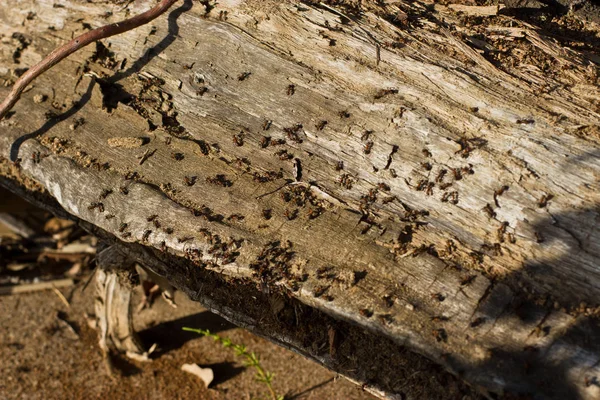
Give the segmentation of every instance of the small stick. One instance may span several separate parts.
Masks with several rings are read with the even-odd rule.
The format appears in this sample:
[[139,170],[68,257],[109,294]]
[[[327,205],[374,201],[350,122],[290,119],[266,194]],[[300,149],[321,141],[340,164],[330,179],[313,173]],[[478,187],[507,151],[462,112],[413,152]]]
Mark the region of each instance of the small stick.
[[141,165],[156,152],[156,149],[150,150],[149,148],[140,158],[139,165]]
[[161,0],[159,4],[147,11],[124,21],[107,25],[101,27],[85,33],[75,38],[66,44],[54,50],[45,58],[40,62],[31,68],[17,80],[8,96],[0,105],[0,119],[1,121],[17,102],[25,89],[33,80],[68,56],[91,43],[131,30],[148,23],[167,11],[177,0]]
[[98,268],[97,262],[96,265],[93,270],[91,274],[86,281],[81,291],[83,293],[86,289],[94,277]]
[[72,279],[58,279],[58,280],[16,285],[6,286],[0,286],[0,295],[5,295],[18,294],[22,293],[39,291],[44,290],[72,286],[74,283]]
[[65,296],[61,293],[55,285],[52,285],[52,289],[59,298],[66,306],[68,308],[70,308],[70,305],[68,301]]

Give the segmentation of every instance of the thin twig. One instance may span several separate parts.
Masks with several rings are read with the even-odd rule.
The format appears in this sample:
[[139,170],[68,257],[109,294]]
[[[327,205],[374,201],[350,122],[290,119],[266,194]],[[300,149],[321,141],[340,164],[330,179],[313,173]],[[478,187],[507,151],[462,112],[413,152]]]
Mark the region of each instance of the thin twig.
[[0,105],[0,119],[1,121],[17,102],[25,89],[33,80],[68,56],[91,43],[131,30],[148,23],[167,11],[177,0],[161,0],[159,4],[147,11],[124,21],[107,25],[85,33],[75,38],[66,44],[54,50],[45,58],[40,62],[31,68],[17,80],[8,96]]
[[92,272],[86,281],[82,289],[81,290],[82,294],[84,292],[94,277],[96,273],[98,268],[98,265],[97,262]]
[[50,289],[55,288],[60,288],[70,286],[72,286],[74,283],[72,279],[58,279],[58,280],[33,283],[28,283],[16,285],[6,286],[0,286],[0,295],[6,295],[24,293]]
[[157,149],[153,149],[153,150],[148,149],[140,158],[139,165],[141,165],[156,152]]
[[52,285],[52,289],[59,298],[66,306],[68,308],[70,308],[70,305],[68,301],[65,296],[61,293],[55,285]]

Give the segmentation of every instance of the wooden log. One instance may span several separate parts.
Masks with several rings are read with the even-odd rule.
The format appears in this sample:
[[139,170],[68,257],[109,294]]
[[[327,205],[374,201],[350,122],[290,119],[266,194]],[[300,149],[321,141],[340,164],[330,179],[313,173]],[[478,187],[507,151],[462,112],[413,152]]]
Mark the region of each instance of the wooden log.
[[[600,396],[598,332],[600,183],[600,127],[597,44],[573,39],[507,15],[465,19],[451,9],[399,2],[355,3],[252,1],[222,1],[212,9],[186,1],[162,20],[74,55],[36,83],[0,126],[1,183],[33,200],[42,199],[56,212],[66,211],[89,230],[124,247],[132,256],[217,312],[391,396],[403,390],[373,349],[394,357],[405,348],[427,357],[483,391],[536,394],[541,397],[594,399]],[[5,80],[84,28],[123,18],[125,11],[117,7],[65,0],[58,9],[46,0],[0,6],[1,55]],[[344,332],[335,352],[327,339],[329,327]],[[580,32],[597,33],[597,27],[581,22]],[[112,146],[116,137],[140,146]],[[371,377],[367,364],[380,373]],[[129,5],[132,13],[145,4]]]

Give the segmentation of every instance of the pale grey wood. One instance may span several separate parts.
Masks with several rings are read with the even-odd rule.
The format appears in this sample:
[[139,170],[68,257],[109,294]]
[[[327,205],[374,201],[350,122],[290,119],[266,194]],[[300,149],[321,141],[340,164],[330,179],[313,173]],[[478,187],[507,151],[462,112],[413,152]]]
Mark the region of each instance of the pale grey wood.
[[97,327],[99,335],[99,345],[108,358],[111,352],[143,354],[144,349],[133,327],[133,319],[131,303],[132,292],[133,288],[131,282],[127,282],[124,276],[128,270],[133,268],[133,261],[127,257],[113,245],[100,252],[97,257],[98,269],[95,276],[96,284],[95,310],[97,321]]
[[[348,15],[349,9],[292,2],[223,1],[206,17],[202,6],[187,2],[152,27],[144,27],[104,43],[114,54],[97,61],[92,48],[74,56],[40,79],[16,107],[14,117],[1,123],[2,177],[48,194],[70,214],[119,239],[126,245],[147,248],[149,260],[159,254],[187,261],[187,266],[157,264],[155,270],[192,295],[203,286],[194,277],[214,273],[229,281],[251,284],[270,296],[280,292],[338,319],[350,322],[428,357],[482,390],[536,393],[546,397],[591,399],[600,397],[598,332],[600,184],[598,55],[565,47],[531,25],[502,17],[498,25],[477,33],[448,7],[394,2],[364,4],[361,16]],[[37,1],[35,24],[24,18],[31,3],[25,1],[18,7],[0,7],[0,32],[23,31],[36,40],[22,52],[20,64],[29,65],[80,28],[79,15],[94,27],[108,21],[102,17],[108,6],[116,19],[123,16],[116,7],[71,1],[56,9],[51,1]],[[509,69],[493,66],[474,44],[497,37],[522,41],[533,54],[543,54],[561,65],[560,73],[525,61]],[[197,297],[240,324],[260,329],[256,321],[211,298],[212,287]],[[400,14],[400,8],[420,20],[409,26],[394,25],[385,17]],[[310,353],[299,340],[292,346],[328,364],[332,361],[317,351]],[[9,39],[0,54],[9,73],[12,52]],[[114,146],[116,138],[141,138],[124,140],[140,146]],[[50,100],[38,105],[32,101],[35,94],[46,94]],[[46,111],[62,113],[58,120],[45,120]],[[20,156],[19,168],[10,163]],[[83,75],[84,62],[91,72]]]

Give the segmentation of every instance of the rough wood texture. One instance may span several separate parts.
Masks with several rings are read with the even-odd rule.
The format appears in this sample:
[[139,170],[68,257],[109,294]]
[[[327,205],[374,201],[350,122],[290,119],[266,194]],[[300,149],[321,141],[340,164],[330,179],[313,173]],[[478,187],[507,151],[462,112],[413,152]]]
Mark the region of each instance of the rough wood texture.
[[[594,399],[600,396],[599,374],[600,214],[600,91],[598,87],[598,30],[567,16],[544,27],[507,16],[471,17],[441,5],[395,1],[327,4],[314,2],[229,0],[209,10],[188,1],[161,20],[73,56],[40,79],[15,108],[13,117],[1,123],[2,184],[32,196],[41,189],[66,211],[108,237],[115,236],[150,267],[193,297],[231,318],[390,395],[402,391],[396,381],[354,374],[353,369],[335,359],[332,341],[310,346],[298,310],[308,307],[349,323],[342,329],[367,328],[375,340],[388,340],[425,356],[474,385],[490,392],[535,393],[542,397]],[[1,58],[5,80],[20,67],[31,65],[74,33],[126,16],[120,6],[73,1],[22,1],[16,6],[0,5]],[[138,1],[128,7],[135,13],[148,5]],[[357,350],[342,346],[345,357]]]
[[95,279],[96,285],[95,310],[99,335],[99,345],[107,357],[111,351],[127,353],[128,352],[141,355],[144,351],[139,339],[133,328],[133,319],[131,308],[132,283],[122,276],[128,270],[133,270],[134,261],[130,259],[120,252],[116,246],[110,246],[98,254],[98,271]]

